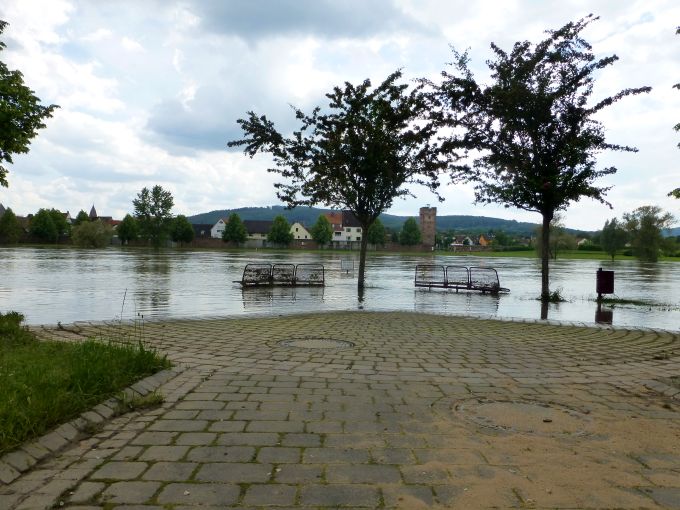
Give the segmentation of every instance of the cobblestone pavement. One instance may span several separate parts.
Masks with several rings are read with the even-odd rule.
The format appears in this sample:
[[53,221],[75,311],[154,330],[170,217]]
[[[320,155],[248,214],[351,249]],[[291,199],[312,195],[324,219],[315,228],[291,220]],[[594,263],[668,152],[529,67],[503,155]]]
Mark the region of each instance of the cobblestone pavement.
[[[179,373],[160,387],[166,399],[161,408],[128,414],[104,421],[100,431],[69,446],[0,489],[0,508],[105,508],[130,509],[214,507],[219,508],[680,508],[680,402],[671,377],[680,376],[680,334],[413,314],[348,312],[277,317],[145,323],[142,336],[174,360]],[[108,339],[114,326],[81,325],[63,330],[42,330],[43,337],[77,338],[91,334]]]

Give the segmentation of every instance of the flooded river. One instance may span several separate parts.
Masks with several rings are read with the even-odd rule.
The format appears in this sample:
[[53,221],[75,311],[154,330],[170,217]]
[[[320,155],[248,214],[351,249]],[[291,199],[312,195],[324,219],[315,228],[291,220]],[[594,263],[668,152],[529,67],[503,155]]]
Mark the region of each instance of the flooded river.
[[[537,258],[500,258],[457,256],[420,256],[373,254],[368,258],[366,288],[362,298],[357,295],[356,281],[359,253],[288,252],[284,253],[254,251],[170,250],[158,252],[136,249],[83,250],[71,248],[0,248],[0,312],[14,310],[24,314],[28,324],[50,324],[89,320],[99,321],[116,319],[201,317],[258,314],[274,315],[314,311],[350,310],[400,310],[452,314],[465,314],[532,319],[540,317],[540,267]],[[680,330],[680,263],[644,264],[636,261],[556,260],[551,265],[551,290],[559,289],[568,302],[550,305],[548,319],[594,323],[596,319],[595,273],[599,267],[615,271],[615,296],[623,299],[648,301],[654,305],[618,305],[604,309],[605,319],[617,326],[638,326]],[[414,288],[414,272],[416,264],[431,264],[494,267],[498,272],[501,285],[512,290],[509,294],[495,295]],[[322,263],[326,270],[326,286],[322,288],[271,288],[243,289],[233,281],[239,279],[247,262],[274,263]],[[341,272],[342,260],[354,264],[355,271]]]

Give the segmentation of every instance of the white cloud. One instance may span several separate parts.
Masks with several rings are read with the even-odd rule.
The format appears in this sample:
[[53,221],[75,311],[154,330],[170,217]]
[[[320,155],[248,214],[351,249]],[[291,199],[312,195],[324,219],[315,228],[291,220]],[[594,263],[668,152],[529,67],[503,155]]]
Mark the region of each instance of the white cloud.
[[143,46],[137,41],[129,37],[125,36],[121,40],[121,44],[125,50],[133,52],[138,52],[144,50]]

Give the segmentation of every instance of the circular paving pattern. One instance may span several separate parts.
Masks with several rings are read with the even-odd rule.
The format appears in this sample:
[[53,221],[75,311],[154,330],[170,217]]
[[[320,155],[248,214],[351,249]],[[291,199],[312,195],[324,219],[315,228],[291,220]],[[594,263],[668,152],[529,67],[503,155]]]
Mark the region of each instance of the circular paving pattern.
[[513,433],[519,433],[546,436],[580,436],[588,434],[588,427],[591,421],[587,414],[578,410],[560,404],[518,400],[509,401],[472,399],[467,401],[459,402],[448,408],[455,412],[466,420],[482,427]]
[[341,349],[350,348],[356,346],[353,342],[341,340],[321,338],[300,338],[296,339],[288,339],[277,342],[277,345],[285,347],[290,347],[302,349],[327,350]]

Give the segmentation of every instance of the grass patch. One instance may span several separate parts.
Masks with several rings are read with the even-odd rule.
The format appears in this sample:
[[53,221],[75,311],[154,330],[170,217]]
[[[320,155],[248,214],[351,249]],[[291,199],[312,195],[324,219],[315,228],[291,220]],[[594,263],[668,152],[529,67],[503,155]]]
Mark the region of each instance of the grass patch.
[[75,417],[86,410],[119,392],[139,379],[171,366],[169,361],[154,350],[146,347],[142,341],[87,340],[79,343],[48,341],[39,341],[26,327],[22,326],[23,315],[13,312],[0,315],[0,409],[0,455],[30,439],[40,436],[50,429]]
[[650,308],[659,308],[665,311],[677,310],[679,306],[668,303],[659,303],[647,300],[629,299],[614,297],[604,297],[600,300],[595,299],[595,301],[605,305],[611,306],[613,308],[618,305],[644,306]]
[[136,396],[132,398],[128,398],[124,393],[120,399],[116,412],[117,416],[123,414],[133,411],[149,409],[158,407],[165,401],[163,395],[155,392],[142,396]]

